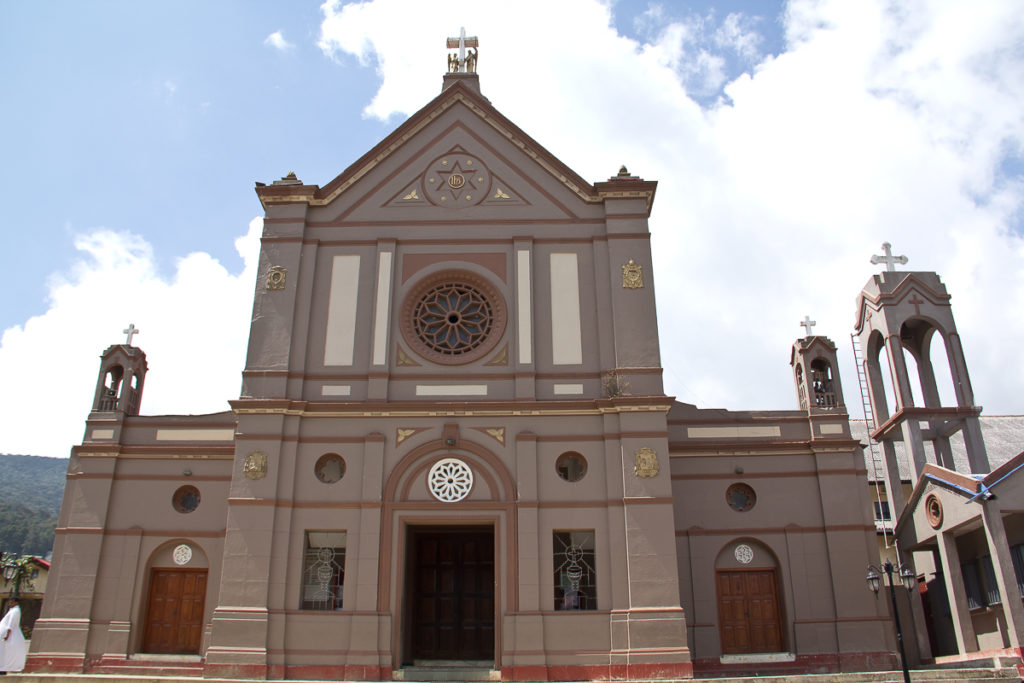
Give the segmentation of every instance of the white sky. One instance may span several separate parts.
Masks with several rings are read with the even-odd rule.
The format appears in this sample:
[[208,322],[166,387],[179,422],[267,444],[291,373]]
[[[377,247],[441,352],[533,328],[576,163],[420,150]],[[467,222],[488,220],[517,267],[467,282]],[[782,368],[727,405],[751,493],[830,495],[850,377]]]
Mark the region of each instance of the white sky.
[[[861,416],[849,342],[856,294],[877,268],[868,262],[884,240],[911,259],[906,270],[936,270],[949,288],[977,399],[988,414],[1024,414],[1024,366],[1017,351],[1024,339],[1024,162],[1024,14],[1013,0],[887,2],[879,0],[792,1],[762,16],[722,3],[704,4],[523,0],[460,5],[457,20],[481,40],[479,68],[482,91],[501,112],[590,182],[607,179],[624,163],[633,174],[659,182],[651,223],[666,392],[703,408],[790,409],[797,407],[787,358],[806,314],[839,346],[849,412]],[[63,456],[80,440],[95,386],[99,355],[131,321],[150,363],[142,406],[145,415],[223,411],[239,391],[251,307],[260,220],[251,180],[270,181],[294,168],[303,181],[323,185],[439,92],[445,62],[444,37],[459,32],[450,12],[414,0],[378,0],[294,11],[285,21],[261,4],[223,44],[198,41],[204,56],[186,70],[184,48],[168,47],[161,65],[123,78],[167,125],[97,140],[80,136],[50,150],[18,141],[41,139],[33,124],[55,116],[40,83],[24,85],[23,101],[40,87],[36,104],[0,142],[15,154],[9,165],[33,168],[42,155],[50,173],[17,190],[27,213],[0,225],[16,273],[31,294],[17,298],[9,285],[0,355],[0,452]],[[92,87],[71,111],[101,111],[124,128],[139,118],[121,122],[111,93]],[[220,56],[237,69],[238,91],[199,83]],[[46,209],[82,186],[90,188],[58,217]],[[107,171],[103,160],[116,153],[122,169]],[[134,187],[139,178],[161,178],[161,185]],[[131,44],[120,44],[117,59],[129,59]],[[184,164],[164,180],[160,168]],[[56,121],[52,136],[74,124]],[[18,178],[0,177],[9,192]],[[64,177],[61,165],[82,169]]]

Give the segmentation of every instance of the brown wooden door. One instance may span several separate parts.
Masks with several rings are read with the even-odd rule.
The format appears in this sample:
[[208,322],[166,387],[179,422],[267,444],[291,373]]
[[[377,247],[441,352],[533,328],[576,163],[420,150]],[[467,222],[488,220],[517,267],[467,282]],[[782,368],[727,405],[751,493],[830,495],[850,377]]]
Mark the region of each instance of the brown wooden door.
[[775,569],[767,570],[727,571],[717,571],[718,610],[723,654],[736,654],[777,652],[782,651],[781,622]]
[[142,650],[147,653],[186,654],[198,654],[202,634],[207,575],[207,570],[163,569],[152,569],[150,583]]
[[450,531],[425,530],[413,532],[410,588],[412,599],[412,659],[488,660],[494,658],[494,556],[493,531]]

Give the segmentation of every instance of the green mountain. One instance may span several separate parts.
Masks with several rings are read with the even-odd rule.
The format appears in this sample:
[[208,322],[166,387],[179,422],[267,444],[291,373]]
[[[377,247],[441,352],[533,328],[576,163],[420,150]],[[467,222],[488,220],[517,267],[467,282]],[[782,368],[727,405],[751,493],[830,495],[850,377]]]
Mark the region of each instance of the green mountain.
[[52,550],[57,519],[62,499],[68,459],[18,455],[0,455],[0,497],[3,501],[0,505],[0,549],[5,553],[43,556]]

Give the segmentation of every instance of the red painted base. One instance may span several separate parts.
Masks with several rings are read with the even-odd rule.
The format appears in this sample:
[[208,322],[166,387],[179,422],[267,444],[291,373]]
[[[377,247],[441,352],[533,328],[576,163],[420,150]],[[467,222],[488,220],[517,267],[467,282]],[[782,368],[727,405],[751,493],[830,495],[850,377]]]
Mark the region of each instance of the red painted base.
[[697,676],[719,676],[790,675],[866,671],[878,671],[897,670],[901,668],[898,655],[888,652],[864,652],[862,653],[834,653],[811,655],[797,655],[794,661],[780,662],[745,663],[722,663],[719,658],[702,658],[694,660],[693,669]]
[[635,664],[603,666],[583,665],[577,666],[569,665],[547,666],[540,665],[532,666],[506,666],[501,669],[502,681],[619,681],[642,680],[669,680],[688,679],[693,677],[693,666],[688,662],[675,663]]

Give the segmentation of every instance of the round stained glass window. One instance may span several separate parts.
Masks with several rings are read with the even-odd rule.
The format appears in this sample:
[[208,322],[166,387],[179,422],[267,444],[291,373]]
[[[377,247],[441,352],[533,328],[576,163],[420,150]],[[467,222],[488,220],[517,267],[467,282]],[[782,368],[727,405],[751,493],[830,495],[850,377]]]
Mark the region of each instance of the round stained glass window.
[[742,483],[736,483],[729,486],[726,492],[726,501],[731,508],[739,512],[745,512],[751,509],[756,503],[756,495],[753,489],[749,485]]
[[473,475],[471,469],[461,460],[454,458],[446,458],[439,461],[432,466],[428,474],[428,483],[431,493],[439,500],[446,502],[456,502],[468,496],[472,488],[473,482]]
[[345,461],[340,455],[333,453],[329,453],[320,457],[316,463],[314,468],[314,472],[317,479],[324,483],[331,484],[340,480],[344,475],[346,470]]
[[176,490],[172,497],[172,504],[175,510],[181,513],[189,513],[197,509],[200,502],[200,494],[197,488],[190,485],[185,485]]
[[481,278],[471,273],[459,271],[443,273],[425,280],[410,293],[403,305],[402,334],[415,352],[426,358],[444,364],[463,364],[479,358],[491,350],[500,339],[504,330],[506,317],[503,297]]

